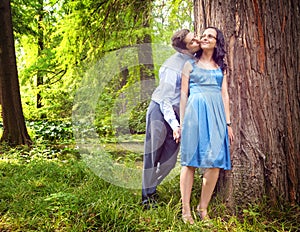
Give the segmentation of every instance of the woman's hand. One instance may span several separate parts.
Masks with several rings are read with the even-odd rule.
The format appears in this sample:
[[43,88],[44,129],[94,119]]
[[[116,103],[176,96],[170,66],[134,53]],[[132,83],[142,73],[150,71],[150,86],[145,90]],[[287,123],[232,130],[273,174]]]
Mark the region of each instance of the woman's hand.
[[227,126],[228,130],[228,135],[230,142],[230,144],[233,144],[234,140],[234,136],[232,127],[231,126]]

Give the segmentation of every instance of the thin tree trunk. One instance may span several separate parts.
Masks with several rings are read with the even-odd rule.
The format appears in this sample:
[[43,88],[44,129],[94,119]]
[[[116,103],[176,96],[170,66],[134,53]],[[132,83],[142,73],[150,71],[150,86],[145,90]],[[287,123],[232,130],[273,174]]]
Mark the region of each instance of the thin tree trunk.
[[[42,25],[44,17],[43,8],[43,0],[39,0],[39,10],[38,15],[39,13],[38,28],[38,54],[39,58],[42,54],[43,49],[44,51],[44,42],[43,29]],[[37,103],[36,101],[37,108],[41,108],[42,106],[42,98],[41,93],[40,86],[42,86],[44,81],[43,80],[43,75],[41,71],[39,69],[37,72],[37,86],[38,90],[37,97]]]
[[2,113],[4,129],[1,141],[5,141],[12,145],[31,144],[31,140],[28,134],[26,129],[25,122],[22,110],[18,77],[16,63],[14,40],[12,26],[12,22],[10,4],[10,0],[2,0],[0,3],[0,81],[1,91]]
[[[149,99],[155,87],[155,83],[154,68],[152,48],[151,42],[152,42],[150,34],[145,34],[145,36],[139,41],[137,42],[142,45],[140,47],[139,45],[138,53],[138,57],[140,65],[140,71],[141,91],[141,102]],[[142,21],[143,19],[142,26],[145,28],[149,28],[149,23],[151,8],[151,1],[145,1],[140,3],[143,7],[139,8],[144,10],[141,11],[142,15]]]
[[227,1],[207,0],[194,0],[198,5],[195,10],[200,17],[196,19],[196,28],[202,28],[206,26],[216,26],[224,32],[227,42],[227,62],[229,66],[228,79],[233,127],[237,139],[231,148],[231,155],[233,167],[231,171],[223,174],[220,179],[219,188],[230,206],[242,205],[260,200],[265,195],[275,202],[279,199],[288,201],[292,204],[300,202],[300,116],[300,27],[299,0],[268,0],[264,1],[252,0]]

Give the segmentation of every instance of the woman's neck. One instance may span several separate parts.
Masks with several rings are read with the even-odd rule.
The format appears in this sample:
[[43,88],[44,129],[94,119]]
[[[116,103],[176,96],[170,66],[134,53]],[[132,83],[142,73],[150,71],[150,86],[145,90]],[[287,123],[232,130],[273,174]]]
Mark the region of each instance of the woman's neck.
[[218,67],[218,66],[213,59],[213,51],[212,53],[208,52],[203,52],[200,58],[199,59],[198,64],[199,62],[199,66],[208,67],[209,69],[213,69]]
[[204,50],[199,59],[200,60],[203,62],[207,63],[212,62],[214,62],[213,57],[213,51],[208,51]]

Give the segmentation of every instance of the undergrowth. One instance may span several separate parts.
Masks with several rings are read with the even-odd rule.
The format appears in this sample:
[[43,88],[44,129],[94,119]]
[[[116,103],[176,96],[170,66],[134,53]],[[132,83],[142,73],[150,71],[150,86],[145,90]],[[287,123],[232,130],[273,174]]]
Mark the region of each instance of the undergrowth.
[[[142,231],[298,231],[300,212],[298,205],[293,207],[281,204],[276,207],[270,207],[267,201],[258,205],[250,205],[241,211],[240,215],[232,215],[223,203],[214,197],[209,210],[212,217],[210,226],[198,220],[195,225],[191,226],[184,224],[181,219],[180,193],[179,186],[179,177],[159,186],[158,190],[160,196],[158,208],[145,211],[140,207],[140,190],[122,188],[106,182],[98,177],[87,167],[74,146],[50,145],[40,144],[31,148],[23,147],[9,148],[2,144],[0,154],[0,231]],[[191,203],[195,205],[196,201]]]

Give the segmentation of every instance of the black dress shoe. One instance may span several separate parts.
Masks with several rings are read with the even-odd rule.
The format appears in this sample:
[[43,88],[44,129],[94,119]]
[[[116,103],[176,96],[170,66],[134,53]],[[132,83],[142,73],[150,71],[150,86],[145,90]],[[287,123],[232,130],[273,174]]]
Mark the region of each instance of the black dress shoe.
[[156,209],[157,207],[157,202],[153,199],[147,199],[143,201],[142,202],[142,206],[144,210]]

